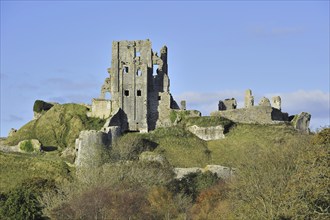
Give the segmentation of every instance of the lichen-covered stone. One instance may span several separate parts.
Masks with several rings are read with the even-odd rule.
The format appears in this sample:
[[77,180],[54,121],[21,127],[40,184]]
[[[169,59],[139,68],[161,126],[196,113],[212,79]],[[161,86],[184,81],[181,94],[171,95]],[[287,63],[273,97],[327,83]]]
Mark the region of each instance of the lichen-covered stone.
[[304,133],[308,133],[310,132],[309,127],[310,120],[312,115],[306,112],[303,112],[297,115],[293,118],[292,123],[295,129],[296,129]]
[[277,109],[280,110],[281,110],[281,97],[279,96],[276,96],[272,97],[272,107]]
[[145,151],[140,154],[139,159],[140,161],[151,162],[155,162],[159,163],[163,165],[168,164],[168,162],[165,157],[161,155],[154,152],[149,151]]
[[220,178],[225,179],[227,179],[233,176],[235,171],[235,169],[218,165],[208,165],[204,168],[195,167],[187,168],[174,168],[173,170],[176,176],[174,177],[177,179],[181,179],[185,176],[191,173],[204,172],[210,171],[211,172],[215,174]]
[[271,106],[270,101],[268,98],[264,97],[260,100],[259,105],[260,106],[269,106],[270,107]]
[[249,108],[253,106],[254,106],[254,97],[252,95],[252,90],[249,89],[245,91],[245,105],[244,103],[245,108]]
[[285,122],[289,121],[287,112],[286,114],[277,109],[273,108],[269,106],[251,106],[253,107],[239,109],[235,109],[224,111],[219,111],[213,112],[212,111],[211,116],[218,116],[226,118],[234,122],[239,123],[246,123],[267,124],[273,124],[281,122]]
[[76,138],[76,145],[75,147],[77,155],[76,158],[75,163],[77,167],[95,167],[100,166],[103,162],[103,156],[105,155],[105,151],[111,142],[111,138],[108,134],[101,131],[91,130],[87,130],[85,131],[81,131],[77,140]]

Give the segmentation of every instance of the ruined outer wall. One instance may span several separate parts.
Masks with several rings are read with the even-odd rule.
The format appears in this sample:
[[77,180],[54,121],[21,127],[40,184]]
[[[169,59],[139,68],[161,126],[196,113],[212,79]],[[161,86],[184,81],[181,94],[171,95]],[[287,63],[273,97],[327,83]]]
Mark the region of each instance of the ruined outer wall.
[[228,119],[238,123],[247,123],[268,124],[272,124],[285,121],[289,121],[287,113],[283,113],[279,110],[271,107],[269,106],[252,106],[248,108],[237,109],[233,109],[225,111],[219,111],[213,112],[212,111],[211,116],[220,116]]
[[105,119],[109,117],[110,117],[112,111],[111,100],[101,99],[93,99],[92,102],[92,107],[91,112],[88,113],[88,116],[91,117],[96,117],[100,118]]

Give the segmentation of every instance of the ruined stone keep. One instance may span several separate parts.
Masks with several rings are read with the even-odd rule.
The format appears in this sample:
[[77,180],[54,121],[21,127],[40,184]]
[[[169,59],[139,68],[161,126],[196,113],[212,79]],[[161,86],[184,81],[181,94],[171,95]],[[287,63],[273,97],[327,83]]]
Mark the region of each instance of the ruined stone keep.
[[[101,89],[101,96],[92,100],[92,108],[89,116],[96,117],[107,118],[114,115],[120,111],[120,116],[121,126],[123,130],[134,131],[147,132],[156,128],[156,126],[163,126],[170,125],[169,119],[170,109],[179,109],[176,103],[173,99],[169,91],[170,82],[168,75],[167,52],[167,47],[163,46],[160,51],[159,55],[153,51],[151,41],[147,40],[126,41],[114,41],[112,44],[112,53],[111,68],[108,69],[109,77],[106,78],[104,84]],[[108,91],[111,95],[111,99],[106,99],[105,96]]]

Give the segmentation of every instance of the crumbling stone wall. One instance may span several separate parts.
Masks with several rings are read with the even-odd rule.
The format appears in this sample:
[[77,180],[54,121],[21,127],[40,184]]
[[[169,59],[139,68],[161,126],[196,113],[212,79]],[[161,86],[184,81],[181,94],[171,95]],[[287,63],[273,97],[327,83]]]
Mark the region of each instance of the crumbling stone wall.
[[273,108],[269,106],[252,106],[248,108],[236,109],[235,109],[224,111],[219,111],[213,112],[212,111],[211,116],[220,116],[239,123],[247,123],[268,124],[272,124],[290,120],[288,118],[288,114],[286,113],[282,113],[280,110]]
[[235,98],[230,98],[232,99],[225,99],[224,101],[220,100],[218,106],[218,110],[221,111],[225,110],[236,109],[237,105],[237,102]]
[[101,99],[94,99],[96,98],[92,99],[92,107],[90,112],[88,112],[88,116],[91,117],[96,117],[104,119],[109,118],[112,112],[112,102],[111,100]]

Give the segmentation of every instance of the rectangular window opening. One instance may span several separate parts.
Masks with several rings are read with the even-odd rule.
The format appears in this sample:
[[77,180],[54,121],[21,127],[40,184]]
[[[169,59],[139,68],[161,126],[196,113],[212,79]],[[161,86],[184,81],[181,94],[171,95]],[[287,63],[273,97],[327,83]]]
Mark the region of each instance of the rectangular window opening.
[[137,96],[141,96],[142,92],[141,94],[141,90],[137,90]]
[[137,76],[142,76],[142,72],[139,68],[137,71],[137,75],[136,73]]
[[161,96],[158,96],[158,100],[161,100]]
[[141,54],[139,51],[136,51],[135,57],[139,57]]
[[158,73],[158,65],[153,65],[153,76],[156,76]]
[[129,70],[129,67],[128,66],[124,66],[123,69],[123,73],[127,74]]
[[125,90],[124,93],[125,96],[129,96],[129,90]]

